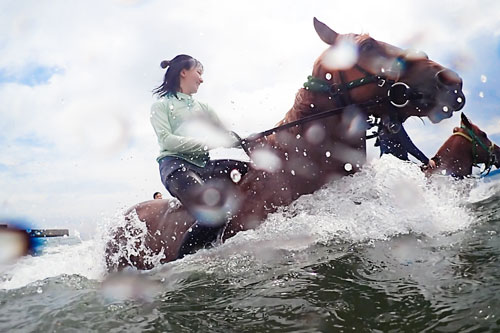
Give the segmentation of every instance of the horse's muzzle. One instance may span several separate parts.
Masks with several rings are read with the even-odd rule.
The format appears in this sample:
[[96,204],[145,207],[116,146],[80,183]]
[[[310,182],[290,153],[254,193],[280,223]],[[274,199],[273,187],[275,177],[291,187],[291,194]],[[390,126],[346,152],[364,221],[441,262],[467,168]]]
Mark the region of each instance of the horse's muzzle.
[[464,107],[465,103],[465,96],[462,90],[463,81],[458,74],[451,70],[447,69],[444,69],[435,74],[435,80],[436,78],[438,92],[437,97],[437,103],[442,106],[444,112],[449,111],[445,109],[447,109],[451,112],[460,110]]
[[493,153],[495,157],[494,163],[495,167],[500,169],[500,148],[499,146],[495,144]]

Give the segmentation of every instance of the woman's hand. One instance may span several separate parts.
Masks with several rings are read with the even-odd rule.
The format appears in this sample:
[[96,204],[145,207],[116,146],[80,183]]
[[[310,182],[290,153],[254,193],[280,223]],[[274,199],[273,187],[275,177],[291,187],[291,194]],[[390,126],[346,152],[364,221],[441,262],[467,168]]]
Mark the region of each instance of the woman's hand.
[[428,167],[431,169],[437,168],[435,167],[437,166],[435,161],[432,159],[430,159],[428,163]]
[[227,148],[240,148],[242,139],[241,138],[237,133],[233,131],[229,131],[230,142],[228,143]]

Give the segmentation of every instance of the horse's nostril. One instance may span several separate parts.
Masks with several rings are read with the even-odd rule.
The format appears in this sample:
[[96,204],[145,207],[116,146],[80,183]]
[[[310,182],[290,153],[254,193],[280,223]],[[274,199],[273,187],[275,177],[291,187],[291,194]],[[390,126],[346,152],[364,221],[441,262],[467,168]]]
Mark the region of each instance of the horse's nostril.
[[446,86],[454,86],[458,85],[461,86],[462,84],[462,80],[458,74],[451,70],[447,69],[443,69],[436,74],[436,79],[442,84]]

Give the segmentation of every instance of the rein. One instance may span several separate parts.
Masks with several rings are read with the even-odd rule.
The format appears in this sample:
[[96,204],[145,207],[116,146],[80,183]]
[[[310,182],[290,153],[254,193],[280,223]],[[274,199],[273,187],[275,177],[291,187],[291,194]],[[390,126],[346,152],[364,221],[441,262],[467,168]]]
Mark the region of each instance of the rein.
[[[240,139],[241,144],[244,145],[248,143],[270,135],[282,130],[284,130],[296,126],[309,122],[337,115],[341,113],[349,105],[344,106],[328,110],[293,121],[270,129],[265,131],[253,134],[244,139]],[[354,104],[350,105],[356,106],[363,108],[367,108],[375,106],[380,104],[384,102],[384,99],[375,99],[364,103]]]

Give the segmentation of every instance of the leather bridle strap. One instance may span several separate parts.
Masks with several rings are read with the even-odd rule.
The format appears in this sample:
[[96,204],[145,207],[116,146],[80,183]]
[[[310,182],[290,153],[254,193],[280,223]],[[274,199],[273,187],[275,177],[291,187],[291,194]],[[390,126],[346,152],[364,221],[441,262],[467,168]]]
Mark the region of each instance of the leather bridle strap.
[[496,160],[496,156],[493,152],[494,148],[494,143],[492,142],[490,147],[489,147],[477,137],[477,135],[470,129],[462,125],[460,128],[468,132],[468,135],[462,132],[454,132],[451,136],[455,135],[460,136],[471,142],[472,148],[473,164],[477,166],[476,157],[477,159],[478,153],[477,155],[476,145],[478,145],[486,151],[488,155],[488,161],[485,165],[485,170],[482,171],[484,172],[487,170],[488,174]]

